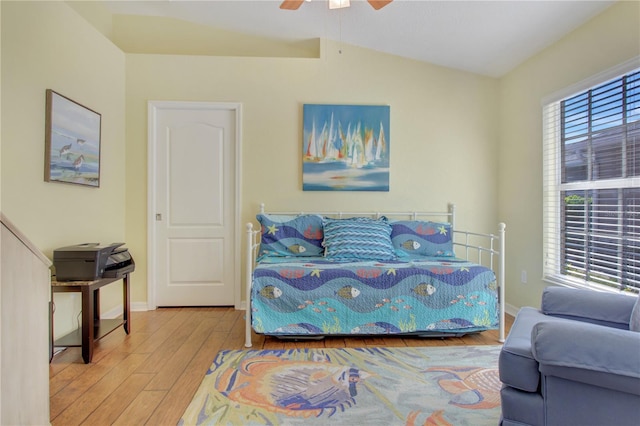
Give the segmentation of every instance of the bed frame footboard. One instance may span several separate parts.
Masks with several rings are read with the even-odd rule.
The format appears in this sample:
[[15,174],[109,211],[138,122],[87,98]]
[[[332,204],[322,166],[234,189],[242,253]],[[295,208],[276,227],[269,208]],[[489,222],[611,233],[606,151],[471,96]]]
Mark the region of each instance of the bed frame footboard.
[[505,340],[505,240],[506,227],[505,223],[498,223],[498,234],[486,234],[453,230],[454,238],[453,245],[460,248],[462,254],[456,253],[458,257],[486,266],[493,270],[496,276],[498,291],[499,323],[499,336],[498,341],[502,344]]
[[246,256],[245,260],[246,264],[246,303],[245,326],[245,347],[252,347],[252,341],[251,318],[252,313],[251,302],[251,290],[253,278],[253,270],[255,263],[257,251],[260,240],[259,236],[260,230],[254,230],[252,222],[246,223]]

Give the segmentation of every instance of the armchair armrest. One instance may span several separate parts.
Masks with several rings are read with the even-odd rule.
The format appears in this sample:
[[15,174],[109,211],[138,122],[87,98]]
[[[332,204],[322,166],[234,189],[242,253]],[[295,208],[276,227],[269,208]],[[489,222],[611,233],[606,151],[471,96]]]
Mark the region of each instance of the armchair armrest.
[[539,368],[542,374],[611,389],[640,396],[640,333],[601,326],[589,323],[552,321],[539,323],[534,326],[532,332],[532,352],[534,357],[540,364]]
[[630,318],[636,298],[621,294],[610,293],[551,286],[546,288],[543,293],[541,310],[544,314],[559,317],[597,324],[628,330]]

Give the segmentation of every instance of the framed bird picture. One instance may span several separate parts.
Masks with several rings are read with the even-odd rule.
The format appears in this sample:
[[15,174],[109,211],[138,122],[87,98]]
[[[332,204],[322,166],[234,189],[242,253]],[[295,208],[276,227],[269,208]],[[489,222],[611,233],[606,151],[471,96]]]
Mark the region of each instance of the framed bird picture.
[[94,111],[48,88],[46,94],[45,145],[45,181],[69,183],[98,187],[100,186],[101,115]]

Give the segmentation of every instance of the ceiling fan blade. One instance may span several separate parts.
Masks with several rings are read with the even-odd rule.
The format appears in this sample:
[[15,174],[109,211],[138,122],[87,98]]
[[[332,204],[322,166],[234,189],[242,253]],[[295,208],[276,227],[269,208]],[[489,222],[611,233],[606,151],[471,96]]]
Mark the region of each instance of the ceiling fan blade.
[[368,0],[368,3],[376,10],[378,10],[382,8],[392,2],[394,0]]
[[281,9],[292,10],[297,10],[301,5],[304,1],[305,0],[285,0],[281,3],[280,7]]

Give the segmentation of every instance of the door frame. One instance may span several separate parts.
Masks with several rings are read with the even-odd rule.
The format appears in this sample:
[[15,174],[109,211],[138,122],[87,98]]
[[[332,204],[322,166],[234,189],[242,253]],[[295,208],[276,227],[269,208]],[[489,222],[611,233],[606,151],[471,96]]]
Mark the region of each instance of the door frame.
[[235,148],[234,152],[235,158],[235,186],[233,190],[235,195],[234,216],[235,226],[233,231],[234,259],[233,271],[234,301],[235,309],[241,309],[241,217],[240,213],[241,199],[241,184],[242,122],[242,104],[234,102],[167,101],[148,101],[147,166],[148,170],[147,181],[147,310],[153,310],[157,309],[156,298],[156,271],[157,267],[156,260],[157,255],[156,250],[157,237],[155,230],[155,223],[156,193],[157,189],[155,179],[157,169],[156,160],[157,148],[155,144],[156,138],[155,124],[157,120],[157,111],[164,109],[177,109],[181,107],[188,109],[228,110],[235,113]]

